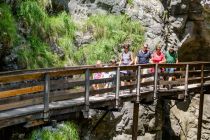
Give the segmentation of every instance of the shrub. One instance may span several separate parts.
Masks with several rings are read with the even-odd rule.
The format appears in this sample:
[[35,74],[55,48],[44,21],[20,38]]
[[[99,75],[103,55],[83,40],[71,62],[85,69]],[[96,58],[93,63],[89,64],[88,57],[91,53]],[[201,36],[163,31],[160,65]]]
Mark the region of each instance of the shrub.
[[91,29],[92,31],[93,29],[93,35],[95,39],[95,41],[87,45],[85,45],[79,49],[77,53],[75,54],[76,58],[76,60],[80,60],[83,56],[87,64],[95,64],[96,60],[101,60],[106,63],[107,62],[113,57],[116,57],[121,49],[119,45],[127,40],[131,40],[132,44],[132,45],[131,49],[135,52],[140,45],[144,40],[144,31],[142,27],[139,22],[133,21],[130,20],[127,16],[123,15],[119,16],[113,15],[98,15],[94,16],[91,16],[88,20],[83,29],[84,33]]
[[50,50],[49,46],[45,43],[44,43],[38,38],[33,36],[29,38],[27,44],[22,45],[21,47],[22,48],[18,50],[19,62],[22,63],[23,63],[23,65],[29,69],[44,68],[49,67],[62,65],[62,63],[60,63],[60,61],[57,55],[53,54]]
[[6,43],[7,45],[12,46],[17,40],[17,29],[15,20],[12,14],[10,6],[9,6],[6,4],[0,4],[0,35],[1,41],[2,43]]
[[[20,11],[19,9],[20,20],[24,20],[27,30],[29,30],[29,33],[26,38],[27,40],[27,44],[22,45],[24,49],[19,49],[18,54],[19,62],[23,64],[26,68],[31,69],[37,68],[52,67],[63,66],[67,61],[69,65],[74,65],[74,61],[70,61],[72,57],[73,44],[73,40],[76,29],[76,27],[71,18],[65,11],[57,15],[49,16],[46,12],[45,8],[39,5],[43,5],[46,2],[40,3],[40,1],[26,0],[20,4]],[[64,54],[65,58],[59,58],[59,56],[51,51],[50,46],[52,42],[55,38],[57,44]]]
[[65,122],[63,126],[59,127],[55,130],[45,129],[41,130],[37,130],[33,131],[31,136],[30,140],[38,140],[36,139],[43,140],[79,140],[78,127],[78,126],[71,122]]

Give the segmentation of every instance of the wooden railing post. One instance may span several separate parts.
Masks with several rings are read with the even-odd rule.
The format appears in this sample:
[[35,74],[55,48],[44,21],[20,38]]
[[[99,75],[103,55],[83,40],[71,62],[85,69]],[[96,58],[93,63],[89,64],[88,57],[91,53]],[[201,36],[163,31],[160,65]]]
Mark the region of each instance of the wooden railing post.
[[50,87],[50,78],[49,74],[46,74],[45,77],[45,84],[44,99],[44,113],[43,118],[44,116],[44,121],[48,121],[49,117],[49,101]]
[[85,109],[83,113],[84,117],[85,118],[89,118],[89,104],[90,106],[89,101],[90,85],[90,70],[88,69],[86,69],[85,76]]
[[158,76],[158,64],[155,64],[155,69],[154,82],[154,97],[152,98],[157,99],[157,90]]
[[116,74],[116,87],[115,96],[116,104],[116,108],[120,107],[119,106],[119,98],[120,86],[121,82],[120,84],[120,67],[117,67]]
[[198,125],[197,140],[200,140],[201,138],[202,124],[203,110],[204,96],[203,90],[204,78],[204,64],[202,64],[201,67],[201,86],[200,95],[199,110]]
[[141,82],[141,66],[138,66],[137,73],[137,81],[136,94],[137,95],[136,102],[138,102],[139,104],[140,98],[140,92],[141,84],[140,86]]
[[135,102],[134,101],[133,112],[133,118],[132,133],[132,140],[137,140],[138,134],[138,120],[139,116],[138,118],[139,114],[139,103]]
[[189,64],[186,65],[185,78],[185,96],[184,101],[186,101],[186,97],[188,96],[188,80],[189,68]]

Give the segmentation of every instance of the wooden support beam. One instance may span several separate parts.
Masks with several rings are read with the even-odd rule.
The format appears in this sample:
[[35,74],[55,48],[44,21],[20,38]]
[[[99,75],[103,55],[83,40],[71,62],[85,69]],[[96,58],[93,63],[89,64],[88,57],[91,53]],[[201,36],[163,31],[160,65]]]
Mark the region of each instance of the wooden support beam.
[[185,76],[185,96],[184,100],[186,101],[186,97],[188,96],[188,80],[189,68],[189,64],[187,64],[186,66],[186,70],[185,73],[186,71]]
[[157,90],[158,76],[158,64],[155,64],[155,68],[154,81],[154,93],[153,98],[156,99],[157,99]]
[[134,102],[133,113],[133,118],[132,133],[132,140],[137,140],[138,132],[138,122],[139,108],[139,103]]
[[138,66],[137,73],[137,81],[136,94],[137,95],[136,102],[139,103],[140,99],[140,92],[141,84],[140,86],[141,82],[141,66]]
[[85,108],[83,112],[84,118],[89,118],[89,108],[90,104],[89,101],[90,87],[90,70],[88,69],[86,69],[85,74]]
[[198,125],[197,140],[201,140],[202,125],[203,110],[204,96],[203,88],[204,82],[204,74],[203,69],[204,71],[204,66],[202,63],[201,68],[201,84],[200,95],[199,110]]
[[116,108],[120,107],[119,106],[119,98],[120,86],[121,82],[120,84],[120,67],[117,67],[116,76],[116,87],[115,96],[116,104]]
[[44,116],[44,121],[48,121],[49,117],[49,101],[50,87],[50,77],[47,73],[45,76],[45,86],[44,101],[44,113],[43,118]]

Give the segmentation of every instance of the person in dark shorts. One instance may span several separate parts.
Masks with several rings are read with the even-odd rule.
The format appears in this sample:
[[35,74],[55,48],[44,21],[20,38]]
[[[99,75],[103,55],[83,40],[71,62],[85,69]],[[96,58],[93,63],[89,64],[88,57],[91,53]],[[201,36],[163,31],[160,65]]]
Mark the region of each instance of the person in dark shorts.
[[[130,46],[129,44],[124,44],[123,46],[123,50],[121,55],[120,56],[120,60],[119,65],[121,66],[125,66],[132,65],[134,62],[133,55],[131,51],[129,50]],[[129,75],[131,75],[131,71],[127,70],[128,71],[121,71],[120,74],[124,76]],[[122,85],[123,86],[127,84],[127,82],[125,81],[121,83]]]

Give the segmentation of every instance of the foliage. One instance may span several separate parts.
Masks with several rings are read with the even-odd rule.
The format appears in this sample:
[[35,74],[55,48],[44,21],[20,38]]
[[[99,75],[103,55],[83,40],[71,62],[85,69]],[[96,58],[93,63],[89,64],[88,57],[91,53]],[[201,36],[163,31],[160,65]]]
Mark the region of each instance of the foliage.
[[[46,7],[52,3],[46,0],[25,0],[20,2],[18,7],[17,18],[22,26],[21,26],[24,30],[23,34],[20,34],[22,38],[26,39],[25,43],[19,44],[18,51],[18,62],[24,66],[29,69],[60,66],[64,66],[64,64],[70,65],[81,64],[95,64],[96,60],[100,60],[105,63],[106,63],[112,58],[117,56],[121,49],[120,45],[129,39],[132,43],[131,49],[135,52],[137,48],[141,45],[144,39],[143,35],[144,31],[142,27],[139,22],[132,20],[125,15],[100,15],[90,16],[88,20],[82,26],[80,30],[84,33],[88,32],[92,33],[93,37],[93,41],[78,48],[75,46],[74,41],[75,33],[78,29],[74,22],[72,20],[70,16],[65,12],[60,13],[56,15],[50,16],[46,11]],[[10,7],[4,4],[0,4],[0,11],[0,16],[4,16],[3,20],[0,20],[0,37],[4,38],[5,33],[8,37],[8,39],[11,43],[15,42],[17,35],[17,31],[15,21],[10,10]],[[55,42],[59,48],[64,53],[64,57],[60,58],[60,55],[55,53],[51,47],[53,42]],[[131,2],[133,0],[128,0]],[[5,14],[1,14],[2,13],[7,13]]]
[[60,61],[57,55],[53,54],[50,50],[49,46],[45,43],[44,43],[38,38],[33,36],[29,38],[27,44],[21,46],[22,48],[18,50],[18,54],[20,61],[20,62],[24,62],[25,67],[29,68],[27,69],[43,68],[49,67],[62,65],[62,63],[60,63]]
[[133,0],[127,0],[127,2],[130,6],[131,5],[133,4]]
[[78,128],[75,124],[71,122],[66,122],[68,123],[63,124],[63,126],[61,126],[55,130],[43,129],[45,130],[37,130],[33,131],[31,136],[30,140],[38,140],[36,139],[45,140],[79,140]]
[[43,8],[45,9],[47,7],[51,7],[52,5],[52,4],[51,0],[37,0],[38,4]]
[[68,14],[65,12],[63,12],[61,13],[56,16],[48,17],[48,21],[49,31],[52,35],[57,36],[68,36],[70,40],[72,40],[74,36],[75,30],[76,32],[76,27],[75,25]]
[[11,11],[11,8],[6,4],[0,4],[0,34],[1,42],[3,43],[7,43],[7,45],[11,45],[17,41],[17,32],[16,23]]
[[25,25],[27,29],[28,27],[30,31],[31,29],[31,34],[34,35],[42,35],[42,37],[45,37],[46,35],[46,31],[45,29],[48,24],[47,23],[47,15],[44,9],[35,1],[32,1],[28,0],[26,1],[21,3],[20,7],[19,16],[23,18],[20,19],[24,21],[23,22]]
[[[48,67],[63,66],[67,62],[73,66],[74,62],[69,63],[71,56],[73,45],[73,39],[76,29],[76,27],[70,17],[65,11],[57,15],[51,16],[48,15],[44,7],[39,5],[46,4],[44,3],[40,3],[41,0],[37,1],[29,0],[25,0],[27,1],[22,2],[20,6],[19,14],[20,16],[20,20],[23,20],[26,28],[29,32],[29,35],[27,35],[28,44],[23,45],[25,49],[20,49],[18,53],[19,61],[25,66],[29,69],[38,68]],[[50,47],[52,44],[54,41],[64,53],[65,59],[61,58],[56,54],[52,53]]]
[[86,32],[89,30],[93,30],[93,36],[94,34],[95,41],[91,43],[80,48],[75,55],[77,57],[75,58],[78,62],[82,57],[86,57],[84,58],[87,64],[95,64],[96,60],[100,60],[106,63],[106,62],[110,61],[110,59],[117,56],[120,49],[119,44],[121,44],[128,40],[132,42],[132,47],[130,48],[134,51],[136,51],[140,44],[142,44],[142,43],[144,39],[144,34],[143,36],[144,31],[142,27],[139,22],[133,21],[130,20],[127,16],[123,15],[119,16],[113,15],[99,15],[95,16],[91,16],[87,22],[83,30]]

